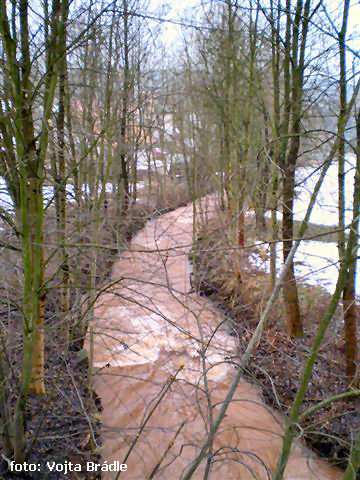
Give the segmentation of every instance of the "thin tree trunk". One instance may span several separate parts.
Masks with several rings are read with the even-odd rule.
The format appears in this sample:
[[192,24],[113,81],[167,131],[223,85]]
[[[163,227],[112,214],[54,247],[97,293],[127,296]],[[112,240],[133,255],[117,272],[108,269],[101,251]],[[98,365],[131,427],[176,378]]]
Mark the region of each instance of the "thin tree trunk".
[[11,431],[12,423],[9,407],[8,390],[6,386],[7,378],[7,370],[5,367],[7,359],[5,359],[4,350],[4,339],[0,337],[0,426],[4,448],[4,452],[7,457],[11,456],[13,452],[13,439]]
[[[339,140],[338,155],[338,212],[339,220],[338,245],[340,264],[344,261],[345,245],[345,207],[346,203],[345,192],[345,131],[347,120],[346,116],[347,102],[346,54],[346,35],[350,0],[345,0],[344,4],[342,28],[339,34],[340,68],[340,80],[339,84],[340,92],[340,109],[337,130]],[[349,234],[349,242],[354,243],[354,248],[350,261],[348,272],[348,277],[344,287],[343,296],[344,333],[345,347],[346,374],[349,385],[356,382],[358,349],[357,344],[357,310],[355,298],[355,288],[356,254],[358,241],[356,232],[358,231],[359,220],[357,219],[356,224]],[[355,177],[353,204],[353,210],[355,217],[358,214],[360,201],[360,169],[359,152],[357,152],[357,159]],[[360,115],[356,117],[357,136],[358,147],[359,146],[360,126]]]
[[272,186],[271,197],[271,232],[270,255],[270,268],[271,286],[271,290],[273,289],[276,282],[277,274],[276,265],[277,261],[277,257],[276,242],[278,239],[278,228],[277,215],[278,201],[277,197],[278,193],[278,176],[277,167],[273,166],[271,186]]
[[123,0],[123,15],[124,37],[123,54],[124,52],[124,78],[123,95],[122,110],[120,122],[120,179],[118,189],[121,188],[121,205],[120,218],[127,214],[129,204],[129,180],[128,173],[127,150],[127,132],[128,110],[130,87],[130,76],[129,53],[129,29],[128,22],[129,18],[128,11],[128,0]]
[[346,373],[348,383],[354,386],[359,384],[359,373],[357,370],[358,352],[357,325],[357,309],[355,293],[355,287],[356,269],[358,245],[359,216],[360,206],[360,112],[358,112],[356,118],[357,142],[356,167],[354,184],[353,209],[354,225],[349,234],[349,241],[352,246],[351,256],[349,265],[347,281],[344,288],[343,295],[344,326]]
[[[15,134],[16,166],[19,170],[19,229],[21,236],[23,269],[24,273],[23,288],[23,359],[21,385],[14,412],[14,460],[21,464],[25,458],[25,442],[24,421],[27,398],[29,393],[44,394],[44,313],[45,303],[43,247],[43,222],[44,218],[42,189],[43,185],[45,156],[47,151],[49,138],[49,127],[48,123],[54,98],[57,78],[55,65],[58,54],[56,49],[59,29],[63,28],[59,19],[62,5],[60,0],[53,0],[50,37],[46,32],[46,74],[44,78],[44,92],[40,135],[36,137],[34,128],[31,71],[32,65],[29,33],[28,0],[20,0],[18,8],[20,39],[21,65],[19,65],[17,54],[16,39],[11,37],[5,2],[0,2],[0,31],[6,53],[8,68],[6,72],[7,80],[11,86],[11,94],[15,115],[13,130]],[[17,10],[13,10],[14,16]]]
[[[285,105],[284,126],[281,133],[287,136],[288,130],[291,135],[290,144],[287,152],[288,142],[285,138],[281,146],[280,157],[284,171],[283,186],[283,255],[285,261],[292,246],[293,233],[293,205],[295,197],[295,170],[300,147],[301,129],[301,120],[303,112],[303,96],[306,44],[310,12],[311,0],[306,0],[304,5],[302,0],[298,0],[293,18],[291,12],[291,0],[287,0],[286,5],[287,22],[286,33],[286,43],[284,69],[285,95]],[[303,332],[302,322],[300,312],[293,261],[289,269],[287,282],[284,287],[284,297],[287,313],[288,332],[290,336],[301,336]]]
[[65,108],[66,124],[69,141],[71,163],[71,169],[73,181],[75,197],[76,202],[80,210],[81,209],[82,203],[82,198],[80,181],[79,172],[79,166],[76,159],[76,151],[73,130],[71,107],[70,96],[70,90],[69,86],[68,75],[67,60],[65,55],[65,73]]
[[[286,170],[283,180],[283,218],[282,223],[283,245],[283,259],[285,264],[285,262],[291,250],[293,241],[293,206],[295,171],[294,167]],[[299,303],[293,262],[292,261],[287,273],[283,289],[287,314],[288,332],[289,336],[303,336],[303,330],[300,314]]]
[[271,37],[272,53],[272,69],[273,91],[273,110],[272,114],[273,120],[273,131],[272,136],[276,139],[272,148],[273,154],[272,158],[273,162],[271,184],[271,233],[270,256],[270,267],[271,291],[276,283],[277,272],[276,268],[277,256],[276,242],[278,239],[278,224],[277,220],[278,198],[279,175],[278,170],[278,166],[281,160],[280,155],[280,146],[279,144],[281,133],[280,82],[280,8],[279,5],[276,17],[273,2],[272,0],[270,2],[271,9],[270,12],[270,19],[272,31]]
[[339,258],[341,263],[345,248],[345,172],[345,134],[346,120],[347,87],[346,68],[346,47],[345,43],[347,26],[348,12],[350,4],[350,0],[345,0],[344,3],[342,28],[339,34],[340,68],[340,79],[339,83],[340,95],[340,107],[337,131],[339,138],[338,161],[338,215],[339,221],[338,242]]
[[[67,218],[67,210],[66,187],[67,180],[65,158],[65,112],[66,90],[66,57],[64,53],[63,56],[59,62],[59,96],[57,122],[58,150],[58,164],[59,186],[59,206],[58,237],[60,252],[61,290],[60,310],[63,324],[65,350],[67,348],[70,336],[70,290],[69,263],[68,254],[65,246],[66,242]],[[64,52],[66,49],[66,29],[61,36],[59,43],[60,49]],[[66,17],[63,21],[66,25]]]

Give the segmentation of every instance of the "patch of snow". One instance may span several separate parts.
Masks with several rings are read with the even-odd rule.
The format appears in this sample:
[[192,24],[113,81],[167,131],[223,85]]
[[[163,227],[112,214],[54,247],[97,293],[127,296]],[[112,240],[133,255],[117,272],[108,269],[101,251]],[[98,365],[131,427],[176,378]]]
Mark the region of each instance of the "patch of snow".
[[8,191],[6,183],[4,179],[0,177],[0,207],[1,207],[8,211],[12,211],[13,209],[13,203]]
[[[338,273],[338,252],[336,244],[332,242],[302,241],[294,259],[296,276],[305,282],[314,285],[318,284],[324,287],[328,292],[333,293],[336,284]],[[310,218],[310,222],[332,226],[338,224],[338,167],[335,162],[329,168],[318,195],[317,200]],[[297,170],[296,179],[301,195],[296,198],[294,205],[295,219],[299,221],[303,220],[312,194],[321,173],[312,167],[305,167]],[[356,159],[354,155],[348,153],[345,165],[345,187],[346,203],[345,222],[350,224],[352,217],[354,171]],[[262,255],[252,254],[249,259],[251,264],[264,271],[269,272],[270,268],[269,261],[264,259]],[[282,257],[281,242],[277,246],[277,270],[280,271],[282,264]],[[356,291],[360,293],[360,279],[356,276]],[[277,212],[278,221],[282,219],[282,212]],[[270,212],[266,212],[266,216],[270,217]]]
[[[310,218],[311,223],[330,225],[338,225],[338,168],[337,164],[333,164],[329,168],[318,195],[317,200]],[[301,195],[296,199],[294,209],[296,221],[304,218],[310,199],[315,187],[316,183],[320,176],[320,171],[315,171],[314,167],[305,167],[297,170],[296,180],[301,190]],[[354,170],[356,159],[354,155],[348,154],[346,158],[345,171],[346,212],[346,222],[349,223],[352,217],[352,205],[354,177]]]
[[[338,273],[338,252],[336,243],[332,242],[323,242],[306,240],[301,243],[294,258],[295,272],[297,279],[311,285],[319,285],[326,289],[329,293],[333,293],[335,289]],[[261,242],[261,254],[253,253],[249,258],[250,263],[255,267],[268,273],[270,272],[269,253]],[[277,245],[277,271],[280,273],[282,266],[282,246],[279,242]],[[360,279],[356,278],[356,290],[360,292]]]

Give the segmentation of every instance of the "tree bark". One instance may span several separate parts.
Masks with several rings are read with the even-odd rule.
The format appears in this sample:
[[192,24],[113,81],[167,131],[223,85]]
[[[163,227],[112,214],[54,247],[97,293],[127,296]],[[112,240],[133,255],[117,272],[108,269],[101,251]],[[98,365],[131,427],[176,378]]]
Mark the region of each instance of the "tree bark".
[[353,202],[353,212],[354,224],[350,231],[348,241],[351,245],[351,256],[348,271],[348,276],[343,293],[344,331],[346,368],[346,374],[349,385],[358,387],[360,378],[357,370],[358,354],[357,314],[357,309],[355,291],[356,266],[357,262],[358,240],[359,223],[360,197],[360,112],[358,112],[356,118],[357,143],[356,162]]
[[[66,191],[67,181],[65,155],[65,113],[66,91],[66,29],[65,26],[59,40],[59,47],[62,57],[59,62],[59,96],[57,122],[58,150],[59,199],[58,238],[60,252],[61,288],[61,296],[60,309],[63,325],[65,349],[68,345],[70,336],[70,275],[69,277],[70,270],[68,254],[65,246],[67,233],[67,193]],[[63,18],[63,24],[66,25],[66,18]]]
[[[282,224],[283,246],[283,259],[285,263],[293,244],[293,211],[295,167],[290,167],[286,169],[283,181],[283,217]],[[287,273],[283,289],[287,315],[288,336],[303,336],[303,329],[301,320],[297,290],[294,267],[294,263],[292,261]]]
[[123,0],[123,15],[124,37],[123,54],[124,52],[124,78],[123,93],[122,110],[120,122],[120,176],[118,188],[121,192],[121,203],[120,218],[126,215],[129,205],[129,181],[127,155],[127,132],[128,110],[130,87],[130,81],[129,48],[129,41],[128,36],[129,32],[128,19],[129,21],[128,8],[128,4],[127,0]]
[[[13,15],[18,13],[19,21],[20,43],[17,47],[17,38],[11,38],[6,2],[0,2],[0,32],[6,54],[8,68],[5,72],[9,84],[14,116],[10,116],[8,120],[15,137],[14,148],[19,181],[19,197],[14,199],[19,202],[18,229],[21,233],[22,259],[24,275],[23,286],[23,360],[20,390],[15,406],[14,421],[14,458],[17,463],[22,463],[25,458],[25,442],[24,421],[27,398],[29,393],[40,395],[45,393],[44,378],[44,316],[45,300],[44,277],[43,225],[44,217],[42,189],[43,185],[45,156],[48,148],[49,130],[48,122],[54,98],[57,79],[56,62],[59,55],[57,48],[58,34],[62,27],[60,20],[61,8],[68,8],[58,0],[53,0],[50,35],[49,36],[46,28],[46,73],[43,79],[44,87],[40,135],[35,134],[33,115],[34,105],[32,95],[34,90],[31,79],[32,69],[28,13],[29,5],[27,0],[19,0],[17,12],[13,8]],[[21,54],[21,61],[18,61],[17,48]]]

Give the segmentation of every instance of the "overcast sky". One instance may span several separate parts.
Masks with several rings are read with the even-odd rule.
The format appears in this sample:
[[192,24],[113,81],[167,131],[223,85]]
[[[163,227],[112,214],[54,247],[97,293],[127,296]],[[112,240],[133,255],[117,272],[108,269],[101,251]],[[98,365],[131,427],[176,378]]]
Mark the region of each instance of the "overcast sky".
[[[187,9],[195,7],[201,7],[201,0],[170,0],[166,1],[160,0],[151,0],[149,7],[151,10],[155,10],[158,6],[167,5],[169,12],[163,17],[170,20],[180,20]],[[360,0],[352,0],[350,9],[350,13],[348,21],[348,29],[349,33],[356,33],[360,34]],[[174,40],[179,35],[181,27],[169,23],[165,25],[163,29],[167,31],[166,35],[170,40]],[[324,0],[324,4],[330,13],[335,13],[337,9],[338,11],[342,10],[343,0]],[[244,4],[248,2],[240,1],[239,4]],[[204,3],[210,3],[210,0],[203,2]],[[214,4],[218,2],[213,0]]]
[[[169,0],[165,2],[161,0],[150,0],[149,10],[154,12],[157,8],[163,5],[167,5],[167,14],[162,16],[162,18],[178,21],[184,19],[184,15],[188,12],[186,22],[198,24],[202,21],[200,20],[201,4],[201,0]],[[359,53],[360,47],[360,0],[352,0],[349,14],[348,23],[347,43],[351,48]],[[167,47],[173,46],[175,47],[180,44],[182,36],[182,26],[169,23],[163,23],[162,28],[163,32],[162,37],[163,41]],[[324,0],[324,4],[332,19],[338,17],[337,27],[340,27],[342,18],[343,0]],[[203,3],[211,3],[223,2],[223,0],[203,0]],[[352,54],[348,53],[348,67],[350,67],[352,62]],[[239,5],[245,5],[249,2],[243,0],[239,0]],[[357,36],[358,40],[350,40],[350,36]],[[195,9],[198,13],[198,20],[196,20]],[[313,5],[318,4],[314,0]],[[357,65],[359,65],[359,59],[357,59]]]

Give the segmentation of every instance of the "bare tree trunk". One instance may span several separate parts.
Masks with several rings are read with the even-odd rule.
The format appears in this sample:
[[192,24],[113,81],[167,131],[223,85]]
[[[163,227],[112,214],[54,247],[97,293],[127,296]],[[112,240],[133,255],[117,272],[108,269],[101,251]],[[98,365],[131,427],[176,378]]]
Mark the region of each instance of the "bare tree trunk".
[[[303,97],[306,43],[307,38],[311,0],[306,0],[304,5],[303,0],[297,0],[295,13],[292,17],[291,8],[291,0],[287,0],[286,5],[287,22],[286,27],[286,42],[284,66],[285,100],[283,126],[281,133],[285,136],[280,149],[280,160],[283,171],[283,254],[285,261],[292,246],[293,238],[293,205],[295,197],[295,170],[300,147],[301,127],[301,120],[303,112]],[[293,261],[290,266],[287,281],[284,287],[284,297],[287,313],[288,332],[290,336],[301,336],[303,333]],[[289,148],[287,138],[289,132],[291,136]]]
[[276,242],[278,239],[278,224],[277,219],[278,197],[277,199],[278,191],[278,177],[277,166],[273,166],[272,172],[271,187],[271,232],[270,255],[270,268],[271,286],[271,290],[273,289],[276,282],[277,274],[276,265],[277,261],[277,257]]
[[75,198],[77,204],[80,210],[81,209],[82,203],[82,197],[80,181],[79,170],[79,166],[76,159],[76,151],[74,138],[73,131],[73,125],[71,109],[70,94],[68,75],[67,60],[65,56],[65,58],[65,99],[65,111],[67,127],[67,131],[69,140],[69,144],[71,157],[71,169],[74,188]]
[[29,30],[28,0],[20,0],[17,13],[14,7],[12,14],[18,13],[20,43],[18,48],[21,53],[21,63],[18,62],[16,39],[11,37],[6,2],[0,2],[0,32],[6,53],[8,67],[6,71],[7,81],[11,87],[11,97],[14,107],[15,119],[11,115],[8,121],[15,123],[11,127],[15,135],[16,164],[13,168],[18,168],[20,192],[18,210],[20,214],[18,218],[21,237],[23,269],[24,273],[23,290],[23,360],[20,390],[15,406],[14,423],[14,458],[17,463],[22,463],[25,458],[25,442],[24,421],[27,398],[29,393],[40,395],[45,393],[44,378],[44,320],[45,298],[44,278],[43,225],[44,218],[42,189],[44,176],[44,167],[49,137],[49,127],[48,123],[54,99],[57,79],[56,62],[59,57],[57,49],[58,35],[63,29],[63,18],[68,4],[59,0],[53,0],[50,35],[46,34],[46,73],[44,77],[44,88],[40,134],[36,136],[33,119],[33,88],[31,78],[32,66]]
[[358,352],[357,317],[357,310],[355,292],[355,283],[358,243],[359,216],[358,213],[360,209],[360,112],[358,112],[356,118],[357,143],[356,164],[353,203],[353,211],[354,225],[349,234],[349,243],[351,243],[351,254],[348,271],[348,277],[344,288],[343,295],[344,329],[345,346],[346,374],[348,381],[353,387],[359,385],[359,373],[357,370]]
[[339,83],[340,97],[340,108],[337,128],[337,132],[339,137],[338,158],[338,215],[339,221],[338,242],[339,258],[341,263],[345,248],[345,187],[345,140],[346,114],[347,92],[346,65],[346,47],[345,43],[347,26],[348,12],[350,4],[350,0],[345,0],[344,4],[342,28],[338,37],[340,56],[340,79]]
[[[342,27],[338,37],[340,56],[340,80],[339,84],[340,94],[340,108],[337,129],[338,139],[338,212],[339,220],[338,245],[340,264],[344,261],[345,245],[345,207],[346,203],[345,192],[345,132],[347,120],[346,114],[347,106],[346,50],[346,35],[350,0],[344,0],[343,17]],[[351,230],[349,236],[349,242],[353,243],[353,248],[348,270],[348,277],[343,292],[344,339],[345,343],[346,376],[349,384],[356,383],[358,350],[357,341],[357,312],[355,296],[355,288],[356,254],[358,241],[356,233],[358,230],[359,221],[357,217],[355,229]],[[360,196],[360,173],[359,152],[357,152],[357,159],[354,188],[353,207],[354,217],[358,216]],[[360,115],[356,117],[357,137],[358,146],[359,148],[360,122]]]
[[128,110],[130,87],[130,81],[129,48],[129,28],[128,23],[129,19],[128,10],[128,0],[123,0],[123,16],[124,38],[123,52],[124,54],[124,78],[123,93],[122,110],[120,122],[120,179],[118,187],[121,192],[121,205],[120,218],[126,215],[129,205],[129,181],[127,155],[127,132]]
[[272,136],[276,139],[272,148],[273,155],[272,156],[273,163],[271,181],[271,233],[270,256],[270,267],[271,289],[275,286],[277,275],[276,267],[277,257],[276,241],[278,240],[278,224],[277,220],[278,198],[279,177],[278,166],[280,162],[280,151],[279,138],[281,135],[281,118],[280,95],[280,15],[279,6],[276,16],[274,8],[273,1],[271,0],[270,4],[271,8],[270,13],[271,33],[272,63],[273,97],[273,110],[272,114],[273,122],[273,129]]
[[257,155],[257,168],[260,173],[257,186],[256,197],[255,215],[256,221],[256,229],[258,234],[264,234],[266,231],[266,219],[265,215],[267,208],[268,186],[271,181],[271,171],[269,159],[273,160],[273,151],[272,147],[266,147],[270,145],[269,124],[269,115],[265,103],[263,103],[264,131],[265,149],[265,153],[263,156]]
[[[283,181],[283,218],[282,223],[283,245],[283,259],[285,263],[293,244],[293,199],[294,193],[295,167],[291,167],[286,169]],[[283,289],[287,313],[288,333],[291,336],[299,336],[303,335],[302,323],[301,321],[298,296],[293,262],[292,261],[287,273]]]
[[[66,90],[66,31],[64,27],[64,31],[59,40],[59,45],[60,51],[64,52],[62,57],[59,62],[59,96],[57,122],[58,150],[58,164],[59,186],[59,200],[58,239],[60,251],[61,289],[60,309],[63,325],[65,349],[67,348],[70,336],[70,288],[69,265],[68,253],[65,246],[66,242],[67,228],[67,194],[66,189],[67,183],[65,153],[65,112]],[[67,19],[63,18],[64,26]]]
[[7,359],[5,361],[4,348],[4,338],[1,337],[0,340],[0,427],[2,435],[3,444],[4,448],[4,452],[7,457],[11,456],[13,452],[13,438],[11,430],[12,425],[12,421],[9,409],[8,391],[6,387],[7,378],[5,366]]

